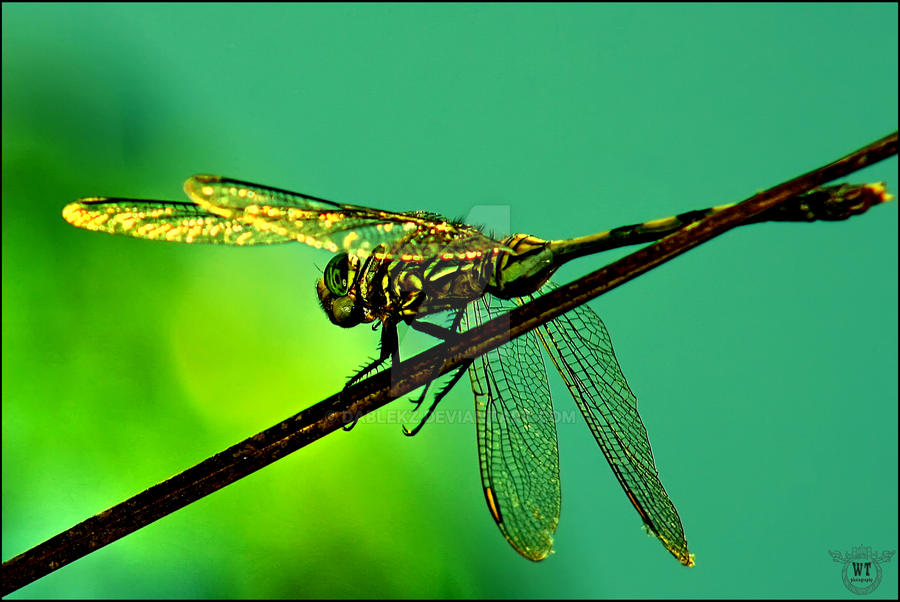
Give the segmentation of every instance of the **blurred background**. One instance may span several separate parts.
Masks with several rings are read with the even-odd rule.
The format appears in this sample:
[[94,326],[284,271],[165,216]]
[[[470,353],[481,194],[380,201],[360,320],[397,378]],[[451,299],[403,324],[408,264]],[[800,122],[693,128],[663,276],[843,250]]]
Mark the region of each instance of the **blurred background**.
[[[722,6],[616,5],[46,5],[2,4],[2,546],[4,560],[332,394],[376,349],[378,333],[332,327],[318,306],[313,286],[330,255],[301,245],[238,249],[151,243],[75,230],[60,219],[63,204],[96,194],[182,200],[181,182],[192,173],[220,174],[355,204],[465,216],[486,206],[506,210],[510,230],[561,239],[743,198],[850,152],[897,129],[897,8],[896,4]],[[554,555],[538,565],[521,558],[503,539],[488,513],[480,485],[473,424],[438,420],[412,439],[401,435],[398,401],[349,433],[338,432],[13,594],[19,598],[324,597],[851,597],[828,550],[897,549],[897,202],[844,223],[758,225],[733,231],[591,303],[609,327],[619,360],[639,401],[663,481],[680,512],[698,566],[686,570],[645,533],[583,422],[559,425],[563,504]],[[856,182],[883,180],[898,193],[896,157],[852,176]],[[571,263],[554,278],[565,283],[622,255],[622,251]],[[471,410],[472,393],[465,378],[442,404],[446,413]],[[550,377],[557,411],[570,412],[575,406],[556,373]],[[898,566],[892,563],[874,597],[897,598]],[[426,336],[411,334],[402,341],[404,356],[433,343]]]

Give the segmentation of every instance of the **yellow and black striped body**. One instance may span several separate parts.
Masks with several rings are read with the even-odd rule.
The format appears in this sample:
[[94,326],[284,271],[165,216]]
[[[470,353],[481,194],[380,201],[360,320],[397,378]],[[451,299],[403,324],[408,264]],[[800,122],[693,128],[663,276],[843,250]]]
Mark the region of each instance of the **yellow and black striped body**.
[[555,268],[549,248],[550,242],[525,234],[515,234],[500,241],[500,246],[492,253],[479,254],[475,256],[449,253],[415,261],[381,257],[377,253],[365,259],[351,259],[351,270],[356,268],[351,291],[357,303],[361,303],[365,323],[376,319],[398,321],[448,310],[459,309],[489,293],[502,298],[510,299],[535,292],[547,281]]
[[361,303],[365,323],[375,319],[399,321],[461,307],[483,296],[496,267],[500,252],[473,258],[445,257],[437,256],[418,261],[407,261],[389,258],[378,258],[377,254],[363,260],[356,260],[360,270],[354,277],[354,286],[350,291],[356,295],[356,303]]

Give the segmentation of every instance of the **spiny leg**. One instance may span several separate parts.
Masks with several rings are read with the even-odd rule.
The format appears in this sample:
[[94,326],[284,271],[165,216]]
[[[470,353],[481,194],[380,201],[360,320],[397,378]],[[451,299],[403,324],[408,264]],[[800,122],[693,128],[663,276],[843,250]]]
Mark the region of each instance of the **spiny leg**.
[[[410,325],[415,329],[446,341],[457,335],[458,329],[465,311],[465,307],[458,310],[450,327],[446,328],[429,322],[421,322],[413,321]],[[403,433],[409,437],[418,433],[433,413],[437,405],[456,383],[471,361],[459,368],[448,383],[441,388],[428,410],[414,429],[410,430],[403,426]],[[425,399],[430,387],[434,380],[429,380],[416,400],[410,400],[415,406],[414,411],[417,411]]]
[[[396,323],[389,321],[385,321],[382,326],[379,357],[357,372],[345,385],[341,393],[358,382],[380,366],[389,358],[391,359],[391,365],[396,365],[399,361],[399,348]],[[352,430],[359,418],[354,416],[353,421],[341,427],[347,431]]]
[[[441,340],[446,341],[456,335],[464,312],[466,308],[461,308],[456,314],[450,327],[448,328],[428,322],[412,320],[409,325],[414,329],[432,336]],[[417,411],[424,401],[433,379],[426,384],[421,394],[415,399],[408,400],[415,406],[413,411]]]
[[408,436],[413,436],[419,432],[432,414],[439,403],[458,381],[468,368],[473,360],[468,360],[458,368],[449,382],[441,388],[440,392],[436,395],[432,404],[416,426],[411,430],[403,426],[403,433]]

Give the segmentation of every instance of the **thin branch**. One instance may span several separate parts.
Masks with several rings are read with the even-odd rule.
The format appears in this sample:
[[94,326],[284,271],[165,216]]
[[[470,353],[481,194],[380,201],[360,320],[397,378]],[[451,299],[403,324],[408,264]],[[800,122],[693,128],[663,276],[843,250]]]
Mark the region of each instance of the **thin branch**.
[[797,195],[897,154],[898,137],[896,132],[837,161],[754,196],[735,206],[700,222],[692,224],[661,240],[495,319],[407,360],[315,405],[92,517],[2,564],[2,594],[6,595],[68,564],[238,480],[438,377],[458,367],[469,358],[476,357],[549,321],[708,240],[744,223]]

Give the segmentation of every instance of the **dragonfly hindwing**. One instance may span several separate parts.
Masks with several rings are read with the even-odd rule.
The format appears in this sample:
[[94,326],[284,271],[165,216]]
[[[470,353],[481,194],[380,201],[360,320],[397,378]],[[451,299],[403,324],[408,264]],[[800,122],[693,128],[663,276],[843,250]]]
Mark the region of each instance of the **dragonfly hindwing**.
[[[474,359],[469,372],[475,399],[478,448],[482,481],[490,511],[506,539],[524,556],[535,561],[543,559],[550,553],[560,511],[560,489],[557,435],[548,382],[538,339],[533,331]],[[516,304],[487,295],[467,306],[466,330],[507,311]]]
[[[615,475],[647,527],[681,563],[689,566],[693,564],[693,556],[689,553],[680,518],[659,479],[646,430],[637,411],[637,403],[617,362],[607,330],[598,316],[586,305],[582,305],[539,328],[541,338],[559,372],[569,389]],[[545,294],[557,286],[549,282],[539,291]]]

